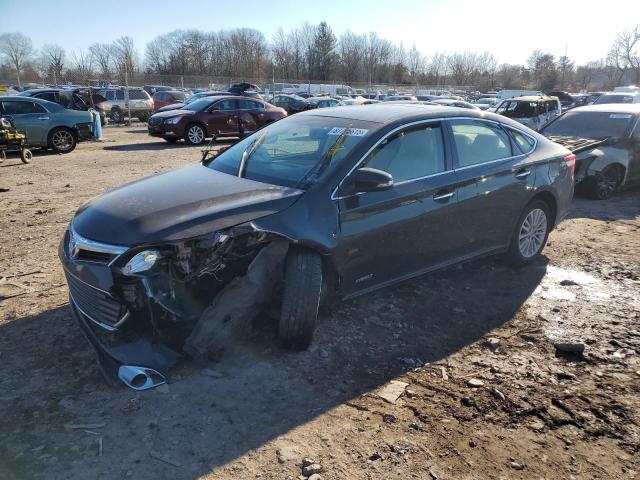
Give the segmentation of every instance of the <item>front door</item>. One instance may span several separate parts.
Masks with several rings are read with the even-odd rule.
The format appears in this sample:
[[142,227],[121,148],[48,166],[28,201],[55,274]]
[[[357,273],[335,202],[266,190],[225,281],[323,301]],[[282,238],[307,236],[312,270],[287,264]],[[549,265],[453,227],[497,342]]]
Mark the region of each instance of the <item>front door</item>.
[[46,135],[47,135],[51,115],[43,106],[32,101],[24,100],[2,100],[4,115],[12,120],[16,129],[26,131],[28,145],[35,146],[45,145],[47,141]]
[[233,99],[223,99],[212,104],[207,111],[207,127],[209,134],[220,135],[238,135],[238,121],[237,100]]
[[374,149],[360,166],[379,169],[391,173],[395,184],[390,190],[362,193],[341,197],[338,189],[338,206],[340,214],[340,231],[338,261],[342,264],[344,293],[348,295],[407,277],[447,262],[450,258],[449,252],[456,241],[457,231],[452,220],[456,207],[456,193],[452,186],[455,182],[455,173],[448,168],[446,151],[442,126],[438,121],[407,128],[391,135]]

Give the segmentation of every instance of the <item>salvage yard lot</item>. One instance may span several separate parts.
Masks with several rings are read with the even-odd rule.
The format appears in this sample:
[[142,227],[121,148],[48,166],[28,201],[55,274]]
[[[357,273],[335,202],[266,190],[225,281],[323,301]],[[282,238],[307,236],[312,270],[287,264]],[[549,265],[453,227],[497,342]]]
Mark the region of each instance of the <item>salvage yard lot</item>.
[[[516,270],[497,259],[478,261],[335,306],[321,313],[316,339],[309,352],[291,353],[274,347],[276,322],[267,316],[257,319],[251,336],[213,365],[181,365],[167,387],[139,393],[121,387],[111,388],[102,380],[91,350],[71,316],[64,279],[57,257],[58,242],[71,215],[83,202],[113,187],[143,176],[199,161],[200,149],[149,138],[143,125],[105,128],[106,143],[83,143],[70,155],[37,155],[29,166],[12,157],[0,166],[2,221],[0,228],[0,414],[0,478],[45,478],[298,479],[305,456],[321,464],[323,479],[566,478],[636,478],[640,470],[640,190],[625,192],[603,203],[576,198],[571,216],[552,235],[539,263]],[[375,393],[394,379],[409,384],[395,404],[384,400]],[[555,343],[583,344],[584,355],[556,350]]]

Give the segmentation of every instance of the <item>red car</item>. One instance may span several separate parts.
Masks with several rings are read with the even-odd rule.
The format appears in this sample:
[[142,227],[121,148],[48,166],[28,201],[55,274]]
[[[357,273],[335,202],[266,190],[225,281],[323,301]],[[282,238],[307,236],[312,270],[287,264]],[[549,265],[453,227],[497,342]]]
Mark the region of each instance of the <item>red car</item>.
[[152,100],[153,98],[154,111],[157,111],[161,108],[165,106],[177,103],[184,102],[186,95],[183,91],[176,91],[170,90],[168,91],[156,91],[153,95]]
[[199,145],[205,142],[206,138],[215,137],[242,137],[255,131],[268,124],[287,116],[285,110],[258,99],[239,96],[217,96],[215,97],[206,97],[193,101],[179,109],[155,113],[148,121],[148,131],[150,135],[164,138],[167,142],[175,142],[183,138],[187,144]]

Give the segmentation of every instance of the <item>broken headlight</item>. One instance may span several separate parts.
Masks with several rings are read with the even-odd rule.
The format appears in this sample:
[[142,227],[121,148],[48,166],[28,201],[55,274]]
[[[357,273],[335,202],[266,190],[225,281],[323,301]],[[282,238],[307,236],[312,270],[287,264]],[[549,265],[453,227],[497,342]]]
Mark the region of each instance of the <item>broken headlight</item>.
[[155,264],[160,257],[160,251],[152,249],[150,250],[144,250],[138,253],[131,258],[122,269],[122,273],[125,275],[131,275],[150,270]]

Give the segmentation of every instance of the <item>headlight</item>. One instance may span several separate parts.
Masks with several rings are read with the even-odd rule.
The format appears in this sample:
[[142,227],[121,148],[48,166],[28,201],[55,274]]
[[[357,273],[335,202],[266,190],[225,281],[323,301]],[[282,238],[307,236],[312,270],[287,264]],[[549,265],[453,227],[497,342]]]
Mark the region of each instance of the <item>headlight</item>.
[[168,124],[173,125],[178,123],[180,119],[180,117],[172,117],[164,120],[164,124]]
[[146,271],[152,268],[156,262],[160,257],[160,252],[156,250],[145,250],[138,253],[130,259],[128,263],[122,268],[122,273],[125,275],[130,275]]

